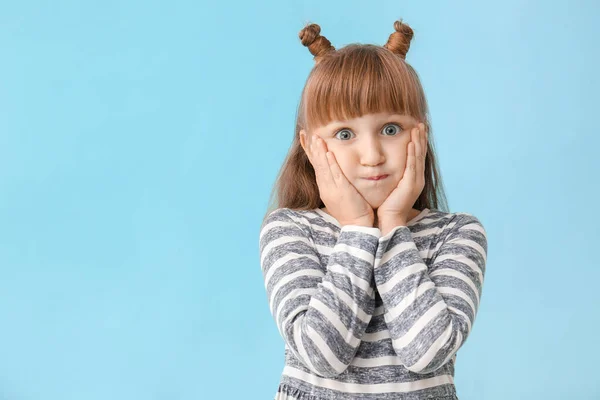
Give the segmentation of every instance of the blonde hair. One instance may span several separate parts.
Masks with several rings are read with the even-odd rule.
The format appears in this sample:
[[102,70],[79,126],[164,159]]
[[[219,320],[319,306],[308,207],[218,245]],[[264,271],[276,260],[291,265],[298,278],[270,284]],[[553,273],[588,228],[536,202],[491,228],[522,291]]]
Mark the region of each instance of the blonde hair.
[[338,50],[333,47],[328,39],[320,34],[320,25],[308,24],[299,33],[300,42],[314,55],[315,64],[308,77],[303,90],[297,112],[295,133],[292,144],[273,187],[266,216],[276,208],[286,208],[301,210],[309,210],[326,206],[320,198],[314,170],[300,143],[299,133],[301,129],[310,130],[336,120],[346,120],[372,113],[389,112],[409,115],[424,123],[428,132],[428,145],[425,163],[425,187],[413,207],[419,210],[426,208],[448,211],[447,202],[437,165],[430,126],[428,107],[423,89],[416,71],[405,60],[414,31],[400,20],[394,22],[394,31],[384,46],[368,44],[350,44]]

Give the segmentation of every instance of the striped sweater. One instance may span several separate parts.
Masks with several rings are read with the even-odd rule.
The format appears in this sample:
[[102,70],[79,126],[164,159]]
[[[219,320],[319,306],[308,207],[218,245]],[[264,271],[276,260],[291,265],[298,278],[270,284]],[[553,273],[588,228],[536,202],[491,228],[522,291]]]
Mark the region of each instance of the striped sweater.
[[261,226],[259,242],[261,265],[269,308],[285,344],[285,364],[275,399],[329,400],[334,399],[433,399],[458,400],[454,379],[455,355],[470,334],[480,304],[487,254],[487,241],[485,229],[475,216],[465,213],[448,213],[426,208],[404,226],[397,226],[384,236],[379,228],[354,225],[341,226],[335,218],[318,208],[310,211],[279,208],[268,215]]

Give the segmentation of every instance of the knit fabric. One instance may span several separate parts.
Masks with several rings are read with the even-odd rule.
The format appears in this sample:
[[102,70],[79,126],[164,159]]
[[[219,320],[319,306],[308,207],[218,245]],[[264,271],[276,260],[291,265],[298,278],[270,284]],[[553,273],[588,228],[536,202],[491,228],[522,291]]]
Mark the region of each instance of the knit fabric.
[[426,208],[405,225],[397,226],[383,236],[379,228],[354,225],[341,226],[337,220],[320,209],[302,210],[279,208],[268,215],[261,227],[259,240],[260,260],[270,312],[285,343],[285,364],[274,400],[431,399],[458,400],[454,379],[456,355],[471,331],[480,304],[487,256],[487,239],[484,227],[475,216],[465,213],[448,213]]

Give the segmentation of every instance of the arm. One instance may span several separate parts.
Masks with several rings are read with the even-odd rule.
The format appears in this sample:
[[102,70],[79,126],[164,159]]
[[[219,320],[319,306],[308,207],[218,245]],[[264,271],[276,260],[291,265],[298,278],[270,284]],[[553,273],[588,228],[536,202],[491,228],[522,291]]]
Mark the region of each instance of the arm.
[[381,231],[377,228],[354,225],[346,225],[342,227],[336,244],[332,250],[327,265],[321,265],[315,245],[306,228],[286,209],[277,209],[266,218],[260,231],[260,260],[271,313],[287,346],[297,358],[312,372],[323,377],[333,377],[345,371],[353,359],[374,311],[375,297],[372,281],[375,256]]
[[485,230],[477,218],[469,214],[458,214],[455,220],[447,225],[442,233],[444,239],[429,267],[423,262],[409,228],[403,225],[397,226],[379,239],[381,249],[377,252],[382,256],[375,261],[374,278],[384,305],[384,317],[392,339],[393,348],[405,367],[415,373],[430,373],[445,365],[465,342],[472,328],[479,305],[483,284],[487,254],[487,239]]

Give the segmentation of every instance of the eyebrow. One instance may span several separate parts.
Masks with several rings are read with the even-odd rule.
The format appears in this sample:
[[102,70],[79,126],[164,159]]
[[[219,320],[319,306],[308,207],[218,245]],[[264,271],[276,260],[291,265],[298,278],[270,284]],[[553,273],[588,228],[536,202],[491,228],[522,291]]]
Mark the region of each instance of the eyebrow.
[[[382,118],[378,119],[378,125],[385,121],[389,121],[391,119],[401,119],[406,120],[411,117],[410,116],[401,114],[392,114],[392,115]],[[351,122],[347,121],[335,121],[331,123],[330,129],[336,129],[343,126],[350,126],[354,125]]]

